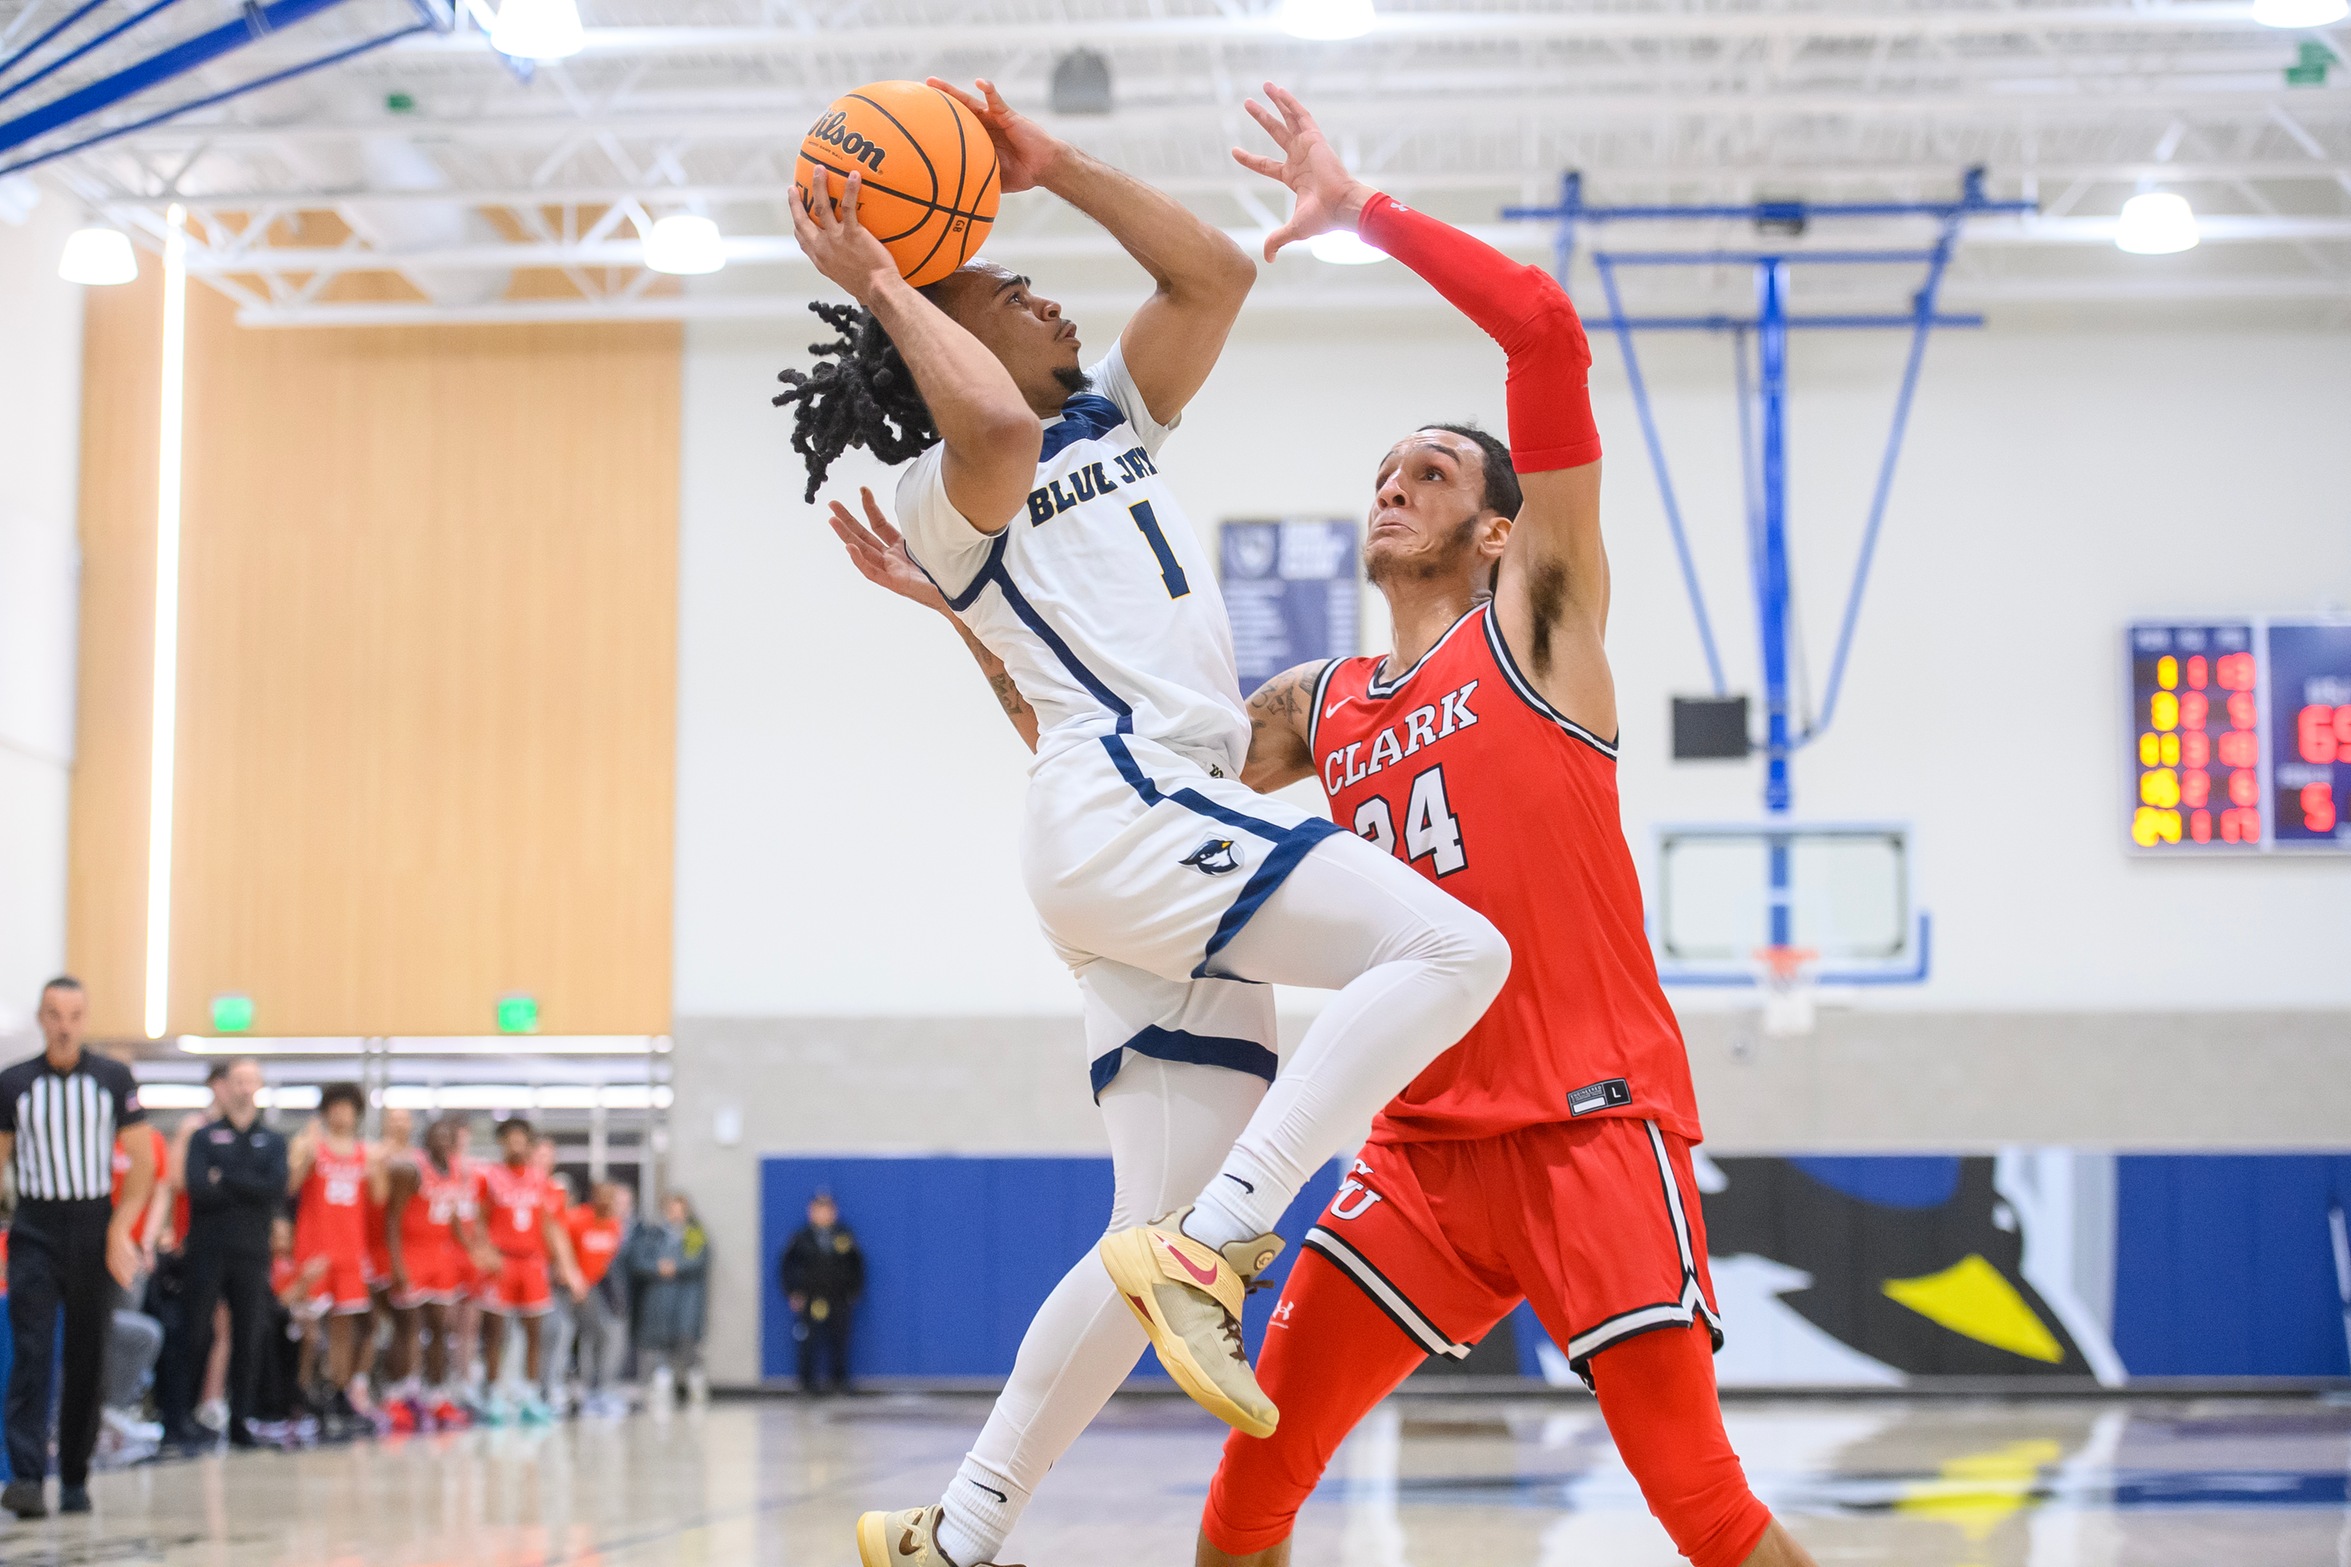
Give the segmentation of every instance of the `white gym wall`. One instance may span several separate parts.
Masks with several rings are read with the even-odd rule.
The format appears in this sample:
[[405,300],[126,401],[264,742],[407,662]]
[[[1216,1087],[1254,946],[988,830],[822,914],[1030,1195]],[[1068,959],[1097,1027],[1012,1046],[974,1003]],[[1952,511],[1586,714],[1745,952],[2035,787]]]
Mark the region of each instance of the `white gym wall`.
[[[65,959],[68,791],[73,741],[76,614],[79,575],[75,525],[80,395],[82,289],[57,277],[57,254],[81,216],[52,193],[12,223],[0,219],[0,403],[0,628],[0,890],[0,1041],[29,1031],[39,984],[62,967]],[[12,182],[7,198],[39,195],[22,182]]]

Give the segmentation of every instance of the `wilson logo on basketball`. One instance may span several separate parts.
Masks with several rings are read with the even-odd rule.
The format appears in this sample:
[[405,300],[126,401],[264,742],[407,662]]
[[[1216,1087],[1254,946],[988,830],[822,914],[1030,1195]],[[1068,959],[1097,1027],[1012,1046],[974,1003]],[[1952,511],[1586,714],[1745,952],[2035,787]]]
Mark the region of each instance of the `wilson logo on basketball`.
[[811,130],[808,139],[823,142],[839,150],[844,156],[856,160],[878,174],[882,169],[885,153],[881,146],[846,128],[846,115],[838,111],[827,113]]

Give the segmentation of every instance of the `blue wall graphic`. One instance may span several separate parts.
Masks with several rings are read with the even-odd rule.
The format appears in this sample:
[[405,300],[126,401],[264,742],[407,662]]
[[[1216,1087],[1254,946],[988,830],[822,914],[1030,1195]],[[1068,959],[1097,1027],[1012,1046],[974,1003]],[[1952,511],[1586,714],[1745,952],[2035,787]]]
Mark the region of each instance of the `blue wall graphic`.
[[[1103,1157],[774,1157],[762,1161],[763,1375],[787,1379],[797,1372],[791,1321],[775,1271],[815,1189],[829,1187],[868,1254],[869,1293],[856,1318],[852,1365],[857,1376],[996,1379],[1008,1372],[1027,1322],[1068,1267],[1089,1253],[1109,1215],[1113,1179]],[[2112,1212],[2097,1219],[2112,1254],[2111,1344],[2130,1377],[2347,1377],[2351,1364],[2328,1214],[2351,1203],[2351,1154],[2148,1154],[2113,1157]],[[1811,1286],[1784,1296],[1813,1323],[1907,1375],[2083,1372],[2078,1357],[2008,1365],[1962,1343],[1936,1344],[1930,1323],[1889,1309],[1876,1277],[1835,1278],[1838,1256],[1878,1257],[1881,1272],[1930,1274],[1963,1253],[1981,1255],[2012,1276],[2017,1219],[1987,1188],[1980,1157],[1858,1156],[1720,1160],[1730,1182],[1705,1203],[1718,1273],[1726,1256],[1758,1254],[1811,1274]],[[1278,1228],[1291,1245],[1273,1272],[1280,1279],[1340,1177],[1335,1161],[1300,1196]],[[1508,1322],[1514,1338],[1476,1368],[1539,1374],[1541,1333],[1523,1306]],[[1276,1295],[1271,1290],[1251,1297],[1247,1341],[1253,1356]],[[2045,1301],[2019,1282],[2017,1296],[2069,1342]],[[1945,1237],[1912,1241],[1908,1228]],[[1146,1354],[1142,1374],[1160,1374]]]

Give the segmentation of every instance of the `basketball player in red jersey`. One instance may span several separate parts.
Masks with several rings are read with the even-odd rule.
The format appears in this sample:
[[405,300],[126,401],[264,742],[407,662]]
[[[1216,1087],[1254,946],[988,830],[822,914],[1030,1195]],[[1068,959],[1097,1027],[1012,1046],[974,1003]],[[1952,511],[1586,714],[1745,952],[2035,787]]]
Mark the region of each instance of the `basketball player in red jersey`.
[[[1289,1277],[1258,1363],[1259,1382],[1284,1415],[1271,1438],[1230,1437],[1203,1519],[1199,1567],[1286,1565],[1293,1518],[1345,1434],[1431,1352],[1462,1355],[1523,1297],[1594,1389],[1623,1458],[1679,1549],[1699,1567],[1803,1567],[1813,1561],[1751,1493],[1722,1426],[1708,1355],[1719,1341],[1689,1148],[1701,1136],[1682,1041],[1657,979],[1616,797],[1614,693],[1603,644],[1609,580],[1599,527],[1599,446],[1585,384],[1591,356],[1572,306],[1552,279],[1354,182],[1295,98],[1269,87],[1280,117],[1250,105],[1285,157],[1236,156],[1294,191],[1295,213],[1266,249],[1346,226],[1423,275],[1509,353],[1509,445],[1468,427],[1424,426],[1388,451],[1377,475],[1365,560],[1395,625],[1390,656],[1304,665],[1270,681],[1249,702],[1254,727],[1244,780],[1263,790],[1318,776],[1340,823],[1401,857],[1493,922],[1514,949],[1512,976],[1482,1020],[1390,1103]],[[833,522],[867,577],[926,603],[870,500],[871,533],[837,506]]]
[[[477,1177],[459,1154],[461,1119],[447,1116],[428,1127],[421,1156],[394,1161],[387,1169],[387,1266],[397,1331],[391,1354],[393,1396],[414,1428],[454,1429],[468,1423],[450,1384],[451,1317],[477,1266],[495,1268],[495,1258],[478,1224]],[[421,1338],[423,1384],[415,1383]]]
[[484,1280],[482,1308],[494,1320],[484,1326],[482,1348],[491,1419],[501,1418],[505,1411],[499,1388],[505,1341],[504,1318],[520,1318],[525,1336],[525,1390],[517,1411],[526,1422],[539,1423],[552,1417],[538,1392],[543,1383],[543,1320],[553,1305],[549,1262],[554,1266],[555,1279],[577,1299],[583,1292],[564,1222],[568,1207],[548,1175],[533,1163],[534,1133],[527,1119],[509,1118],[496,1129],[502,1161],[478,1168],[479,1203],[496,1253],[496,1269]]
[[363,1093],[354,1083],[329,1084],[321,1093],[318,1119],[295,1138],[288,1150],[288,1192],[299,1197],[293,1259],[300,1270],[323,1258],[325,1266],[315,1290],[327,1310],[327,1379],[336,1392],[329,1420],[351,1421],[359,1418],[350,1396],[362,1334],[373,1304],[368,1282],[367,1199],[370,1187],[382,1181],[381,1160],[357,1135],[365,1104]]

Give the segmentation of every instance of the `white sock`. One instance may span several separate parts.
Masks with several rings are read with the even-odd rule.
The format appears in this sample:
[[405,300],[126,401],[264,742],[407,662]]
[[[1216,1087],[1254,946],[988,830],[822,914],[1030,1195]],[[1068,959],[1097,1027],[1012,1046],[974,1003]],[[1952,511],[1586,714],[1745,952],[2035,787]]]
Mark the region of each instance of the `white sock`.
[[1009,1477],[967,1455],[942,1501],[943,1514],[938,1530],[938,1542],[957,1567],[981,1567],[993,1563],[1015,1521],[1031,1499],[1031,1493]]
[[1313,1171],[1360,1133],[1382,1106],[1477,1021],[1508,978],[1509,946],[1487,921],[1366,841],[1344,834],[1327,838],[1302,860],[1219,957],[1219,969],[1245,979],[1336,990],[1196,1203],[1185,1232],[1214,1248],[1270,1231]]

